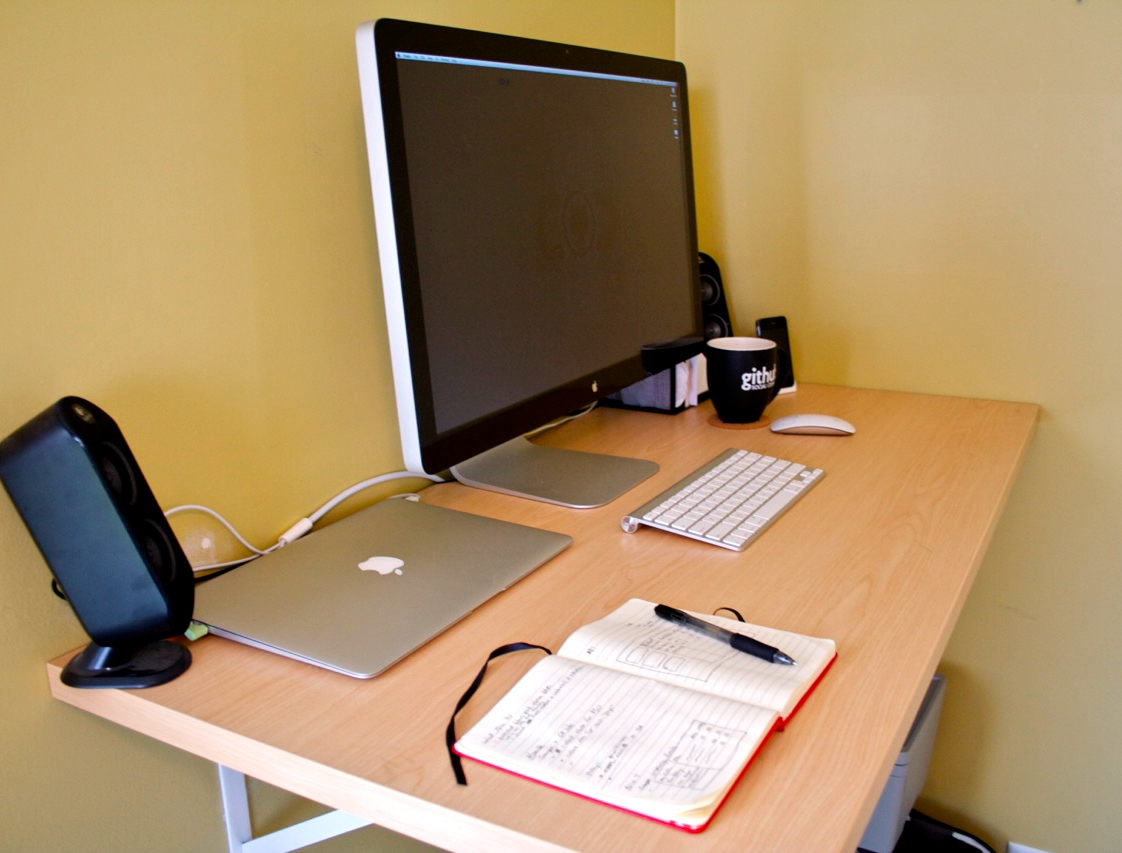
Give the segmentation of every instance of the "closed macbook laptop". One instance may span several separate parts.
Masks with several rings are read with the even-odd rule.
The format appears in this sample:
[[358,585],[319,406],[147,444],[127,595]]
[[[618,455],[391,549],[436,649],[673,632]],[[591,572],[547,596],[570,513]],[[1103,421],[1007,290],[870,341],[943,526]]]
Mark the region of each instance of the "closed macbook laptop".
[[568,536],[403,499],[388,499],[373,505],[222,576],[197,585],[194,618],[207,625],[212,633],[359,678],[375,676],[570,545]]

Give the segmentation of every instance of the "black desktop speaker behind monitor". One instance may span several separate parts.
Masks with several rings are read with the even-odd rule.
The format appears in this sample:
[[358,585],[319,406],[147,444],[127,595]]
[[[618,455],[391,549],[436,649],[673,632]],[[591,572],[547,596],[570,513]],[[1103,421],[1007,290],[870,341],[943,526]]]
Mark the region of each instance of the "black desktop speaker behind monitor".
[[[676,370],[672,368],[660,371],[606,398],[603,402],[609,406],[672,414],[682,411],[685,406],[678,386],[679,378]],[[701,305],[704,335],[705,340],[718,337],[727,337],[733,334],[720,270],[715,260],[708,254],[699,251],[698,256],[701,287]],[[687,358],[696,354],[696,350],[688,353]]]
[[699,258],[704,336],[706,340],[719,337],[728,337],[733,335],[732,327],[723,283],[718,265],[714,259],[706,253],[700,252]]
[[114,420],[93,404],[77,397],[65,397],[0,442],[0,479],[45,559],[57,583],[93,642],[69,663],[61,676],[64,683],[77,687],[144,687],[172,680],[189,666],[191,656],[185,647],[165,639],[186,631],[195,605],[192,569]]

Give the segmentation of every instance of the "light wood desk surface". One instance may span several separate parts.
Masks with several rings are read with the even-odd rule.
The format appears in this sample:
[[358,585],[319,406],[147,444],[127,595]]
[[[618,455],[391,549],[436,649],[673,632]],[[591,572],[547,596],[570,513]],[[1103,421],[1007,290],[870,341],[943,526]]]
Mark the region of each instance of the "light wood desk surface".
[[[961,610],[1034,430],[1038,406],[805,385],[769,406],[768,416],[818,411],[849,419],[858,429],[852,438],[776,436],[766,429],[728,430],[709,425],[709,404],[675,416],[602,409],[540,437],[540,442],[648,458],[661,463],[660,473],[602,509],[575,511],[447,484],[425,490],[426,501],[571,534],[573,546],[377,679],[362,682],[210,636],[193,644],[193,667],[171,684],[139,691],[75,690],[58,681],[67,654],[47,666],[55,698],[246,774],[447,849],[493,851],[504,849],[854,851]],[[836,639],[840,658],[790,726],[769,741],[706,832],[694,836],[468,762],[469,787],[455,785],[442,738],[452,707],[493,648],[520,639],[556,648],[576,628],[603,615],[631,596],[705,612],[731,605],[753,622]],[[717,453],[735,445],[825,468],[826,477],[743,554],[651,530],[623,534],[619,518]],[[495,661],[483,688],[459,718],[462,732],[538,657],[526,652]]]

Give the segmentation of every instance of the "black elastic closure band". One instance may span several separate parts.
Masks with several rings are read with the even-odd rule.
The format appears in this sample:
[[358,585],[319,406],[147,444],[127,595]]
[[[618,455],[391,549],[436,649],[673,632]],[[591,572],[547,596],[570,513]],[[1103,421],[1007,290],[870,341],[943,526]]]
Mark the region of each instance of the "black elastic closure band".
[[458,784],[463,785],[467,784],[466,776],[463,770],[461,758],[455,752],[453,747],[457,739],[455,728],[456,715],[465,707],[480,686],[490,662],[496,658],[509,653],[536,649],[544,652],[548,655],[552,654],[551,650],[543,646],[527,643],[519,642],[505,645],[498,648],[491,652],[483,666],[468,689],[459,700],[452,715],[446,731],[446,744],[455,777]]
[[725,610],[730,612],[734,615],[737,620],[741,622],[746,622],[740,612],[733,608],[724,606],[718,608],[714,611],[714,615],[717,615],[720,611]]

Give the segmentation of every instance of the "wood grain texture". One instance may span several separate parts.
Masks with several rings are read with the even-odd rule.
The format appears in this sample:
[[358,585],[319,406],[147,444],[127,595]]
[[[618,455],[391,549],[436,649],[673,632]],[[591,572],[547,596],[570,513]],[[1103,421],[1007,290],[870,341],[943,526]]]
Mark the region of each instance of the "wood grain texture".
[[[430,488],[424,498],[432,503],[571,534],[571,548],[376,679],[357,681],[211,636],[193,644],[194,665],[175,682],[143,691],[80,691],[61,685],[58,675],[69,654],[48,665],[52,693],[58,699],[249,775],[448,849],[471,851],[585,849],[700,850],[849,851],[855,849],[966,598],[1034,429],[1039,410],[1035,405],[806,385],[774,401],[769,416],[819,411],[842,417],[858,427],[854,437],[778,436],[766,430],[732,431],[711,427],[709,405],[672,416],[601,409],[536,439],[541,443],[651,458],[661,463],[659,474],[604,508],[579,512],[449,484]],[[468,766],[469,787],[454,784],[442,736],[453,706],[492,648],[520,639],[556,648],[576,627],[601,617],[632,596],[698,611],[734,606],[750,621],[836,640],[839,656],[834,668],[790,726],[767,744],[709,829],[695,837],[483,767]],[[720,451],[735,445],[824,468],[827,477],[748,549],[738,554],[653,530],[622,533],[621,517]],[[534,660],[532,653],[501,658],[459,721],[463,732]]]

